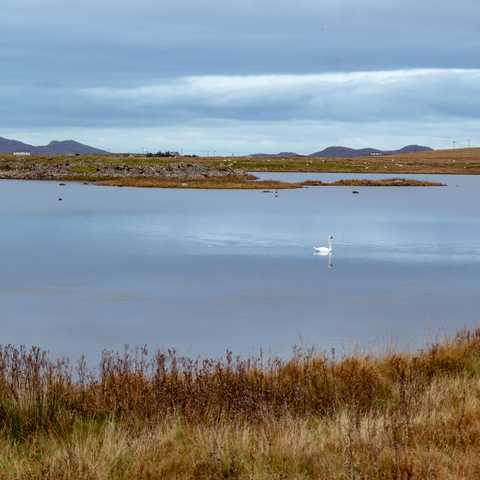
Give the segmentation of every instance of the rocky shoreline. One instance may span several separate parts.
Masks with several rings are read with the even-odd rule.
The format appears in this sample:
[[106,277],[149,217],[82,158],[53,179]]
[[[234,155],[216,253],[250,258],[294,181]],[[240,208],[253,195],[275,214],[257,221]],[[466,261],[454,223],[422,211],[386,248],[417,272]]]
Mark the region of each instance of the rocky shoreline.
[[116,162],[92,161],[87,163],[76,161],[57,161],[53,159],[49,161],[36,161],[21,159],[0,159],[0,178],[7,179],[23,179],[27,180],[44,179],[54,179],[84,178],[90,180],[125,178],[154,178],[188,180],[199,180],[204,179],[247,176],[245,172],[234,168],[227,164],[220,166],[212,166],[207,164],[178,162],[165,164],[143,164],[133,165],[126,162]]
[[399,178],[381,179],[345,179],[332,182],[324,182],[320,180],[309,180],[302,182],[290,182],[274,180],[259,180],[245,170],[237,166],[235,161],[224,160],[213,163],[202,161],[193,162],[181,161],[174,162],[124,157],[44,157],[16,158],[12,156],[0,157],[0,179],[25,180],[79,181],[109,186],[128,187],[161,188],[243,189],[292,189],[308,187],[336,186],[341,187],[369,187],[380,186],[391,187],[410,186],[414,187],[427,186],[442,186],[441,183]]

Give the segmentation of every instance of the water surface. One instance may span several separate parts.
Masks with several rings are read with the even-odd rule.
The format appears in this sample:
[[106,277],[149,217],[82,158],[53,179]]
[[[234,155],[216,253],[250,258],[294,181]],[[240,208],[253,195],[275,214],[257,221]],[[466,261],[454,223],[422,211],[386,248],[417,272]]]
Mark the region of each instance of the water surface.
[[[390,345],[411,350],[464,327],[478,325],[480,307],[480,222],[478,212],[479,176],[401,176],[447,182],[446,188],[355,188],[361,193],[353,196],[351,188],[320,187],[271,193],[240,191],[109,188],[72,184],[62,187],[52,182],[0,181],[1,260],[0,301],[2,312],[0,343],[39,345],[61,355],[77,356],[82,352],[94,357],[103,349],[120,349],[126,344],[166,348],[175,347],[184,354],[219,355],[227,348],[242,354],[256,353],[261,348],[272,354],[287,355],[295,344],[323,349],[384,348]],[[264,174],[265,178],[331,180],[362,175]],[[313,245],[325,245],[329,234],[335,235],[332,267],[327,258],[312,256]],[[364,175],[371,179],[386,175]]]

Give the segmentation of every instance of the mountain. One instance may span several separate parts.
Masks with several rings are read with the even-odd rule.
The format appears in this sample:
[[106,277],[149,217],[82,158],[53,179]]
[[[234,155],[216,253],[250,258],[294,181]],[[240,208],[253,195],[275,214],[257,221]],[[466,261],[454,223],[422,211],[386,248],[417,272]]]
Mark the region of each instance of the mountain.
[[71,154],[106,154],[110,152],[99,149],[77,142],[73,140],[66,140],[64,141],[54,141],[50,142],[47,146],[36,147],[36,152],[42,154],[54,155]]
[[86,145],[73,140],[57,141],[53,141],[44,146],[34,146],[17,141],[0,137],[0,153],[29,152],[32,154],[45,155],[85,154],[94,154],[99,155],[104,154],[108,154],[109,152]]
[[[354,149],[341,146],[333,146],[325,148],[325,149],[305,156],[316,157],[331,157],[344,158],[377,155],[390,155],[406,153],[413,153],[430,151],[434,150],[428,147],[417,145],[409,145],[397,150],[383,150],[372,148]],[[282,153],[272,154],[259,153],[251,155],[254,157],[273,157],[277,156],[284,157],[297,157],[304,156],[293,152],[280,152]]]
[[434,150],[429,147],[428,147],[417,145],[408,145],[397,151],[391,153],[414,153],[421,152],[432,151]]
[[414,145],[409,145],[397,150],[381,150],[373,148],[355,149],[338,146],[329,147],[321,151],[310,154],[309,156],[316,157],[357,157],[375,155],[390,155],[406,153],[413,153],[431,151],[433,150],[429,147]]
[[310,154],[309,156],[316,157],[349,157],[368,156],[374,154],[381,154],[381,151],[373,148],[355,149],[339,146],[331,146],[321,151]]
[[293,152],[279,152],[281,153],[273,154],[261,153],[257,153],[250,156],[257,157],[270,157],[274,156],[289,157],[299,157],[303,156],[303,155]]
[[0,137],[0,153],[10,153],[20,151],[22,152],[29,151],[33,148],[32,146],[21,142],[20,141],[12,140]]
[[328,147],[323,150],[307,155],[302,155],[298,153],[292,152],[268,153],[254,153],[251,157],[335,157],[339,158],[360,157],[367,157],[371,155],[394,155],[404,153],[431,152],[433,149],[429,147],[424,147],[421,145],[408,145],[397,150],[380,150],[377,148],[359,148],[359,149],[344,147]]

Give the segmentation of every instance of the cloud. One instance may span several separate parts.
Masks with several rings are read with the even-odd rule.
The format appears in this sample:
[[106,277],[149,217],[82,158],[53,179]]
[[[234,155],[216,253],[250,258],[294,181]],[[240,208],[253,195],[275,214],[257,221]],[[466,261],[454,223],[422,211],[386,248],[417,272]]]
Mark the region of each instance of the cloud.
[[37,122],[47,126],[60,126],[66,123],[76,126],[143,126],[162,125],[202,119],[249,121],[278,121],[293,120],[330,122],[439,121],[446,119],[480,119],[480,70],[443,69],[439,70],[414,70],[295,75],[208,76],[183,77],[163,80],[155,84],[126,88],[101,87],[75,88],[40,87],[0,89],[1,109],[0,123],[3,127]]
[[[239,137],[254,134],[251,125],[271,139],[272,124],[282,131],[285,145],[296,145],[300,129],[283,129],[282,125],[335,125],[340,130],[327,138],[344,138],[341,129],[373,126],[399,124],[407,133],[409,126],[448,125],[459,131],[478,120],[479,104],[480,38],[478,34],[479,0],[382,0],[245,0],[238,2],[215,0],[138,0],[129,3],[109,0],[2,0],[2,31],[0,35],[0,136],[8,131],[20,133],[24,138],[45,132],[89,132],[95,138],[106,139],[111,129],[135,131],[147,141],[153,130],[169,133],[170,137],[191,138],[188,132],[201,132],[205,140],[193,135],[192,145],[223,144],[218,135],[232,136],[221,125],[234,125]],[[124,143],[112,135],[106,148],[124,148]],[[378,138],[365,132],[365,143]]]
[[141,81],[151,82],[159,77],[173,77],[198,75],[292,73],[300,74],[324,72],[424,68],[480,68],[478,25],[480,6],[479,0],[425,0],[421,2],[410,0],[322,0],[245,0],[241,2],[226,2],[222,0],[177,0],[121,2],[110,0],[2,0],[2,24],[0,60],[5,67],[0,82],[9,81],[24,85],[33,82],[70,85],[117,84],[132,85]]
[[213,76],[188,77],[153,85],[130,88],[93,88],[82,91],[86,99],[106,106],[110,104],[123,105],[158,119],[174,116],[187,111],[190,117],[205,117],[252,120],[260,118],[271,120],[295,119],[337,121],[410,120],[414,117],[432,120],[444,117],[459,117],[478,118],[480,103],[480,70],[463,70],[457,69],[425,70],[411,70],[305,75]]
[[449,146],[453,138],[475,140],[480,118],[480,70],[450,69],[417,69],[411,70],[295,75],[201,76],[166,79],[154,84],[133,87],[43,88],[29,91],[23,102],[18,102],[18,94],[0,89],[0,119],[9,118],[0,127],[21,130],[35,123],[39,131],[61,132],[66,125],[83,135],[88,131],[101,142],[100,146],[120,151],[161,148],[242,153],[291,149],[306,153],[335,142],[359,147],[369,145],[391,148],[407,143],[424,143],[439,147]]

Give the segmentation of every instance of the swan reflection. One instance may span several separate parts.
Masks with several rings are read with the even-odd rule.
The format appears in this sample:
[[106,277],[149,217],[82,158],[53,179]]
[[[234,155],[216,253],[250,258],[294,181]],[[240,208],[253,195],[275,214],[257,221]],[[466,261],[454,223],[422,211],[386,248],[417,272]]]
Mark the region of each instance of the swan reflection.
[[323,257],[328,257],[328,267],[329,269],[333,268],[333,263],[332,259],[333,255],[330,251],[330,253],[314,252],[314,256]]
[[327,257],[328,255],[328,268],[333,268],[332,258],[333,250],[333,246],[332,242],[334,238],[331,234],[328,239],[328,246],[326,247],[323,246],[319,247],[314,247],[314,255],[316,256],[320,256]]

